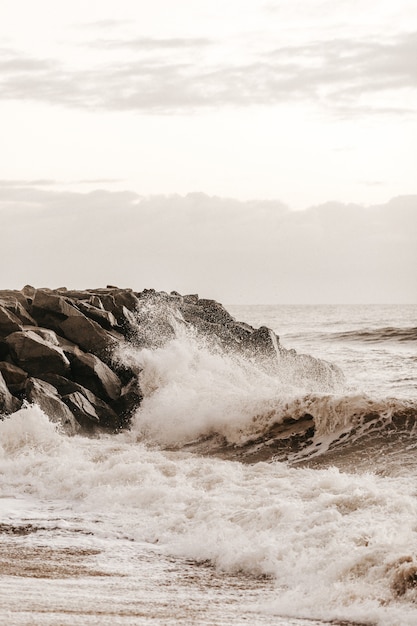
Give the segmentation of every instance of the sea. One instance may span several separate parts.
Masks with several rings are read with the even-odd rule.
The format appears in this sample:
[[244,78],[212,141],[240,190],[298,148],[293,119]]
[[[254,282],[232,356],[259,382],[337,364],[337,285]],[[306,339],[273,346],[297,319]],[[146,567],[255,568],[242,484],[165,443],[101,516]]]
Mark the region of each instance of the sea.
[[[344,374],[331,389],[301,367],[272,369],[243,356],[212,348],[208,339],[179,326],[174,337],[162,345],[143,348],[125,345],[118,358],[138,364],[144,399],[127,431],[92,436],[68,435],[36,406],[27,406],[0,421],[0,623],[9,626],[259,625],[278,626],[366,625],[416,626],[417,614],[417,305],[230,306],[225,306],[234,317],[255,327],[268,326],[279,335],[281,346],[334,363]],[[314,421],[314,434],[305,442],[284,451],[273,442],[284,419],[292,418],[295,424],[307,415]]]

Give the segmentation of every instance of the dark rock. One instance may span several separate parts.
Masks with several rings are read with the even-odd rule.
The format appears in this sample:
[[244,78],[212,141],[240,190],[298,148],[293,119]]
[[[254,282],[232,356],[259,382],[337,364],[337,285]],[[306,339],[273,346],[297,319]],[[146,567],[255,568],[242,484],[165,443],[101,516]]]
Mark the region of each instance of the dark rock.
[[28,303],[27,299],[22,292],[15,290],[0,290],[0,301],[2,302],[6,301],[11,304],[17,301],[25,308],[28,309]]
[[273,331],[265,326],[261,326],[259,329],[255,329],[246,339],[246,347],[250,347],[258,356],[271,357],[275,358],[280,355],[279,340]]
[[9,357],[10,353],[10,350],[8,345],[5,340],[6,339],[0,338],[0,360],[4,360]]
[[132,415],[139,406],[143,397],[141,393],[137,379],[132,379],[126,386],[122,388],[120,398],[112,403],[112,406],[125,424]]
[[34,378],[28,378],[26,385],[26,396],[28,401],[39,406],[42,410],[52,421],[61,423],[64,428],[72,434],[78,431],[79,427],[71,411],[59,397],[56,388],[44,381]]
[[69,410],[75,417],[81,426],[90,429],[95,426],[98,426],[100,421],[98,416],[93,406],[81,392],[75,392],[62,398]]
[[16,303],[13,309],[14,314],[19,318],[24,325],[32,325],[36,326],[37,324],[33,317],[29,314],[27,310],[22,306],[20,302],[16,302]]
[[21,292],[26,299],[32,301],[35,293],[37,289],[30,285],[26,285],[22,288]]
[[224,324],[231,324],[235,323],[235,320],[221,304],[213,300],[201,299],[197,303],[198,306],[194,309],[195,314],[201,317],[207,321],[211,323]]
[[24,391],[28,374],[24,370],[17,366],[11,363],[4,361],[0,361],[0,372],[3,376],[9,390],[14,394]]
[[199,298],[198,294],[188,294],[183,296],[184,303],[191,304],[198,304]]
[[52,329],[61,335],[80,346],[83,350],[108,358],[109,353],[114,347],[116,343],[113,337],[96,322],[87,317],[66,298],[43,290],[37,290],[34,297],[32,309],[33,315],[40,325],[44,325]]
[[74,380],[83,386],[89,389],[100,398],[107,400],[115,400],[120,397],[121,387],[121,382],[118,376],[103,362],[96,356],[92,354],[87,354],[78,349],[72,353],[68,353],[71,363],[71,369]]
[[21,330],[23,324],[20,318],[6,308],[0,304],[0,335],[4,337],[14,332]]
[[137,308],[140,302],[132,290],[111,290],[110,293],[100,295],[101,301],[105,310],[111,312],[116,319],[119,326],[129,328],[130,325],[135,324],[136,321],[133,313]]
[[32,303],[32,309],[35,319],[38,319],[38,316],[42,320],[46,313],[52,313],[57,314],[63,318],[70,317],[74,315],[80,314],[78,310],[61,295],[57,295],[49,291],[42,289],[36,289]]
[[[88,317],[94,320],[101,326],[106,329],[118,328],[118,323],[114,315],[110,311],[106,311],[103,307],[98,307],[93,305],[88,302],[79,301],[78,306],[83,313]],[[100,299],[97,298],[100,302],[101,303]]]
[[104,311],[105,310],[100,298],[98,295],[91,295],[89,299],[88,298],[88,303],[97,308]]
[[[30,315],[28,311],[29,303],[23,297],[23,304],[22,301],[22,295],[18,292],[12,294],[14,295],[10,295],[10,292],[0,291],[0,306],[6,309],[20,320],[20,325],[24,324],[27,325],[36,325],[35,321]],[[16,295],[19,294],[19,297]]]
[[31,331],[40,337],[49,344],[56,346],[60,346],[60,342],[56,333],[52,330],[45,328],[37,326],[24,326],[22,330],[27,331]]
[[20,367],[33,376],[37,376],[38,374],[52,371],[64,375],[70,370],[70,365],[68,360],[61,348],[48,342],[37,334],[31,330],[25,331],[26,330],[13,333],[6,338],[6,342],[9,347],[13,359]]
[[79,316],[72,316],[60,322],[58,326],[60,333],[65,337],[78,345],[84,350],[92,353],[108,360],[112,351],[116,345],[116,340],[110,333],[102,328],[96,321],[88,319],[81,312]]
[[0,373],[0,415],[3,414],[3,415],[10,414],[18,410],[21,406],[21,402],[16,398],[12,395],[1,372]]
[[119,428],[121,421],[118,414],[108,404],[98,397],[90,390],[75,382],[64,377],[54,374],[46,374],[43,378],[57,389],[60,395],[63,397],[77,392],[82,394],[92,405],[99,419],[100,425],[106,427],[115,429]]

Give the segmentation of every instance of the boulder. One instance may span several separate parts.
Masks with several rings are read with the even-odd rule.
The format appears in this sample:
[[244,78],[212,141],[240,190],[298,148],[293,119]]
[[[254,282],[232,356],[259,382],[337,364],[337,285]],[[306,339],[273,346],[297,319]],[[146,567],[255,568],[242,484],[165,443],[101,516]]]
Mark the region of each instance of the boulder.
[[222,324],[231,324],[235,323],[235,320],[221,304],[213,300],[204,299],[200,299],[194,309],[194,313],[200,317],[211,323]]
[[116,401],[112,402],[112,406],[124,426],[127,423],[134,412],[139,406],[143,397],[137,379],[132,379],[129,383],[122,388],[120,397]]
[[184,303],[191,304],[198,304],[199,298],[198,294],[187,294],[183,296],[183,299]]
[[78,345],[85,351],[90,352],[108,360],[110,353],[116,344],[115,338],[105,330],[95,321],[87,317],[66,298],[43,290],[37,290],[34,297],[32,311],[35,318],[40,325],[44,325]]
[[37,289],[30,285],[26,285],[22,288],[21,292],[24,297],[31,303],[33,299],[34,295]]
[[134,325],[136,321],[133,313],[137,308],[139,304],[139,300],[132,290],[115,288],[108,290],[104,293],[100,293],[100,299],[106,311],[111,312],[117,320],[119,326],[128,328],[133,323]]
[[73,414],[80,425],[88,429],[98,426],[100,421],[98,416],[93,406],[81,392],[74,392],[74,393],[67,395],[62,398],[72,415]]
[[26,385],[26,396],[28,401],[39,406],[42,410],[52,421],[61,423],[65,430],[73,434],[79,431],[79,427],[71,411],[59,397],[56,388],[44,381],[34,378],[28,378]]
[[54,372],[65,375],[70,369],[70,365],[69,361],[60,347],[51,344],[34,332],[30,330],[26,330],[13,333],[5,338],[14,362],[31,375],[36,377],[39,373]]
[[258,356],[273,358],[277,358],[280,354],[279,339],[272,330],[262,325],[260,328],[254,330],[246,339],[246,348],[248,348]]
[[18,410],[21,406],[21,402],[16,398],[12,395],[1,372],[0,373],[0,416],[3,415],[10,414]]
[[0,360],[4,360],[9,357],[10,353],[10,350],[8,345],[6,342],[6,340],[0,337]]
[[119,377],[103,362],[96,355],[84,353],[77,348],[74,352],[68,353],[71,363],[71,370],[74,380],[91,391],[100,398],[105,400],[115,400],[119,398],[122,386]]
[[25,390],[26,381],[28,377],[28,374],[24,370],[17,366],[11,363],[4,361],[0,361],[0,373],[2,374],[5,381],[10,392],[14,394],[19,393]]
[[32,303],[32,312],[35,319],[41,318],[49,313],[53,313],[63,317],[61,318],[69,317],[78,313],[77,309],[62,296],[42,289],[37,289],[34,295]]
[[92,319],[98,323],[102,327],[109,330],[114,328],[118,328],[118,323],[114,315],[110,311],[106,311],[103,307],[98,307],[88,302],[79,301],[78,305],[79,309],[88,317]]
[[3,307],[13,314],[20,320],[20,324],[25,324],[36,325],[35,321],[30,315],[28,311],[29,303],[23,298],[23,304],[21,300],[22,296],[19,292],[20,299],[14,295],[7,295],[5,291],[0,291],[0,306]]
[[56,346],[60,346],[60,342],[57,335],[54,331],[42,327],[34,326],[24,326],[23,329],[25,331],[31,331],[40,337],[49,344]]
[[26,310],[28,307],[28,303],[27,299],[24,294],[20,291],[14,290],[9,290],[0,290],[0,301],[7,301],[10,305],[10,303],[19,302]]
[[17,317],[14,313],[10,311],[2,305],[0,305],[0,336],[5,337],[10,334],[17,331],[21,330],[23,324],[21,319]]
[[43,378],[57,389],[60,395],[63,397],[77,392],[82,394],[92,405],[99,419],[100,425],[115,429],[120,428],[121,420],[119,416],[108,403],[104,402],[101,398],[97,397],[92,391],[73,381],[56,374],[46,374]]
[[114,337],[107,331],[102,328],[96,321],[88,319],[81,312],[79,316],[72,316],[60,322],[58,326],[60,333],[65,337],[79,346],[85,351],[90,352],[103,358],[109,360],[111,354],[117,343]]

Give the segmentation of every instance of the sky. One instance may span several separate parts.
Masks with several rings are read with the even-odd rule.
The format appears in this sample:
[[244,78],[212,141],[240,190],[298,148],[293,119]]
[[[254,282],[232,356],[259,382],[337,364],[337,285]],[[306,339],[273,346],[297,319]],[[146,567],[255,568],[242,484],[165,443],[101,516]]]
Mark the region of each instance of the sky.
[[417,3],[413,0],[178,0],[114,0],[57,2],[53,0],[1,0],[0,9],[0,234],[3,261],[0,266],[0,288],[20,288],[25,284],[87,288],[106,284],[192,293],[230,303],[306,303],[417,302],[416,272],[417,264]]

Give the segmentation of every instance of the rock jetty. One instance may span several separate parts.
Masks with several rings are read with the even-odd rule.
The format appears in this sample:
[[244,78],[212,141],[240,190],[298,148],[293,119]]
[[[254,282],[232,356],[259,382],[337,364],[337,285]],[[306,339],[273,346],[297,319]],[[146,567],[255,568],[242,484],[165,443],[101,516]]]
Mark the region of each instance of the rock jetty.
[[149,289],[139,292],[113,286],[79,291],[63,288],[51,289],[26,286],[21,290],[0,290],[0,415],[12,414],[25,403],[35,403],[52,419],[60,422],[68,432],[107,430],[116,431],[127,426],[142,399],[139,368],[124,363],[117,356],[117,349],[124,343],[151,348],[159,347],[175,335],[175,324],[181,324],[192,327],[222,349],[233,350],[262,362],[281,361],[301,363],[305,371],[331,384],[338,372],[334,367],[322,361],[284,349],[273,331],[265,327],[257,329],[234,319],[221,304],[192,294],[183,296],[176,292],[166,293]]

